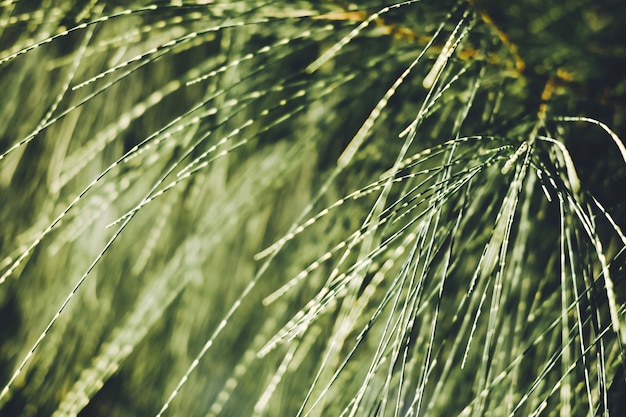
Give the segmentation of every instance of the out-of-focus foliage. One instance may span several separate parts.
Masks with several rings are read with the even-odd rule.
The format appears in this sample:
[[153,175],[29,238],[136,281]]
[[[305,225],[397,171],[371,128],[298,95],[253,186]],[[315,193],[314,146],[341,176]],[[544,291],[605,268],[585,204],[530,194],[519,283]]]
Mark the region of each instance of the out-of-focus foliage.
[[625,228],[626,150],[620,136],[625,130],[626,9],[621,1],[410,1],[384,4],[377,1],[6,1],[0,7],[0,416],[137,415],[233,416],[560,415],[624,415],[626,322]]

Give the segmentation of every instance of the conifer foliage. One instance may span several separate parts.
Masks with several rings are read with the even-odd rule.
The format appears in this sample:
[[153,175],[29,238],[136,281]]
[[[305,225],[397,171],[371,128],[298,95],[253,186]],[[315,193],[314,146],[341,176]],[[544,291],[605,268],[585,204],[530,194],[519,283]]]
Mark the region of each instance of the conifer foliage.
[[626,8],[622,1],[460,1],[408,0],[400,2],[322,0],[4,1],[0,8],[0,416],[439,416],[624,415],[626,355],[626,148],[621,138],[625,130]]

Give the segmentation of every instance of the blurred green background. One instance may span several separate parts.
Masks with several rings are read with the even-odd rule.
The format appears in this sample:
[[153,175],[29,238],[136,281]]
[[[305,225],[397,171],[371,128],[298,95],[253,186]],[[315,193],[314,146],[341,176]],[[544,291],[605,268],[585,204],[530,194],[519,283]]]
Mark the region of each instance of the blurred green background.
[[[125,2],[79,1],[4,1],[0,7],[0,202],[0,380],[3,386],[0,415],[13,416],[278,415],[596,415],[624,413],[618,394],[624,390],[624,308],[624,242],[626,170],[619,148],[598,123],[561,121],[559,116],[588,117],[606,124],[620,138],[625,134],[626,5],[623,1],[423,2],[266,1]],[[578,192],[561,148],[544,138],[553,138],[569,149],[580,183]],[[346,44],[314,72],[309,66],[343,40]],[[614,297],[618,322],[608,307]],[[278,250],[257,255],[278,241]],[[527,154],[521,143],[533,143]]]

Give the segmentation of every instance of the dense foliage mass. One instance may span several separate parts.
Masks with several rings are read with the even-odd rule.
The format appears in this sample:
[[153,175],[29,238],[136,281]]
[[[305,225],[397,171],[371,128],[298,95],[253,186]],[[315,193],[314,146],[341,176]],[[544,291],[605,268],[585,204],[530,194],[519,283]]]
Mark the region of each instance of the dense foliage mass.
[[626,132],[626,7],[622,1],[402,1],[190,1],[5,1],[0,6],[0,415],[7,416],[389,416],[624,415],[626,320],[626,198],[626,149],[620,135]]

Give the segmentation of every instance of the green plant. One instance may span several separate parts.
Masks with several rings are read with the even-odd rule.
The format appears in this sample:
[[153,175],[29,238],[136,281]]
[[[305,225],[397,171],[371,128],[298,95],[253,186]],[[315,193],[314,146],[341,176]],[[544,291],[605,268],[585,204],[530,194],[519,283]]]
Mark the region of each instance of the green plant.
[[555,4],[532,0],[504,7],[493,1],[441,2],[412,0],[385,5],[372,1],[107,2],[95,1],[3,2],[0,17],[0,115],[0,184],[2,219],[0,272],[2,415],[539,415],[620,415],[623,411],[626,290],[624,280],[626,150],[617,133],[624,130],[624,76],[610,69],[623,64],[624,9],[618,2]]

